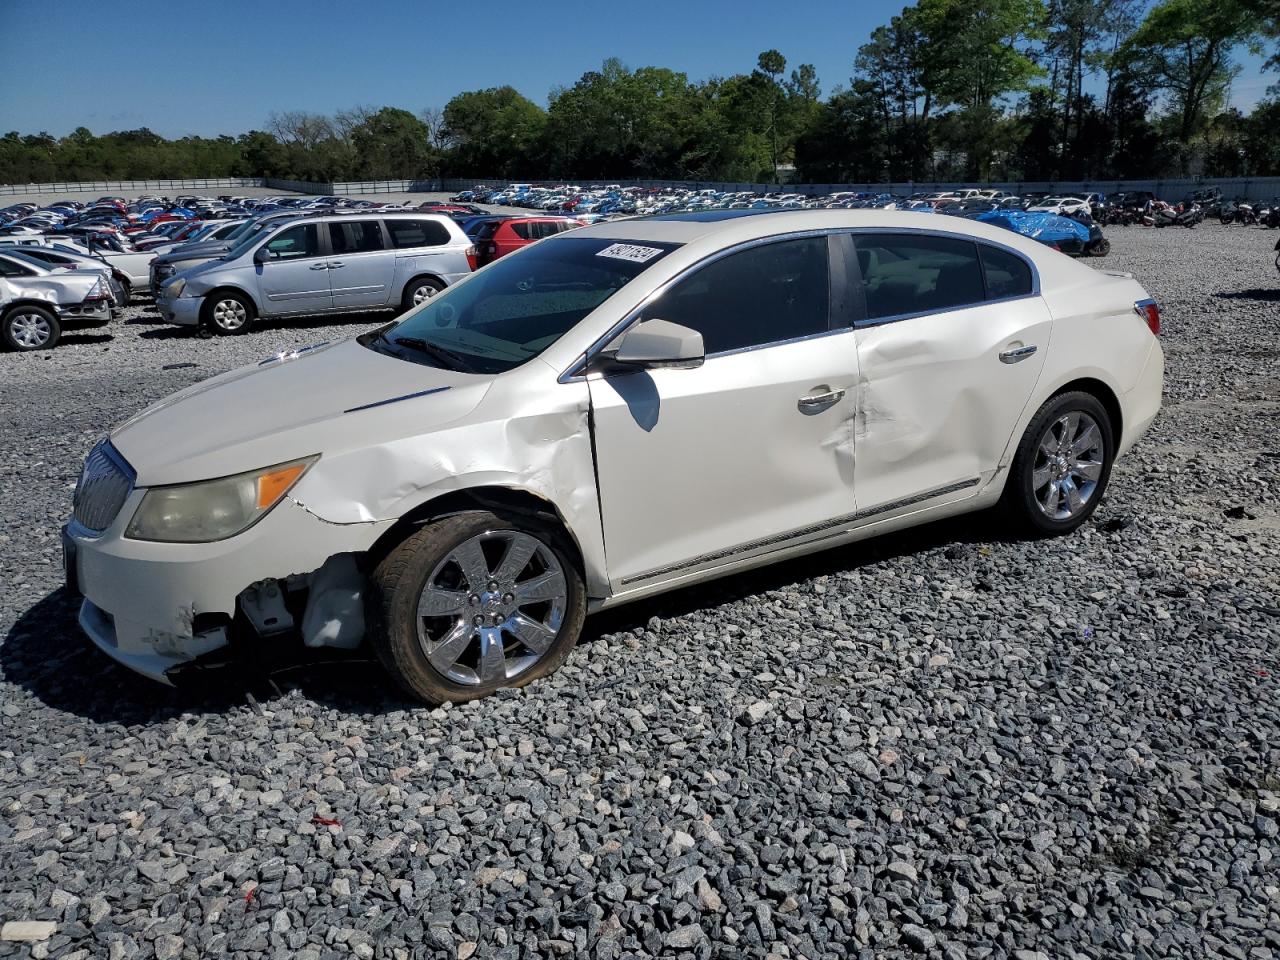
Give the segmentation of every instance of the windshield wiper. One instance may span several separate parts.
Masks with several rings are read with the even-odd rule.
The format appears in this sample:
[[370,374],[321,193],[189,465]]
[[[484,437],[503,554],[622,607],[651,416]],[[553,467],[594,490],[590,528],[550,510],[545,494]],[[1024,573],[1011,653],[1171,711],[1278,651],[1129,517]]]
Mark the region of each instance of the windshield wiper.
[[379,334],[382,339],[389,339],[392,343],[430,355],[451,365],[463,372],[472,372],[471,366],[464,356],[447,348],[421,338],[413,337],[398,337],[388,338],[383,334]]

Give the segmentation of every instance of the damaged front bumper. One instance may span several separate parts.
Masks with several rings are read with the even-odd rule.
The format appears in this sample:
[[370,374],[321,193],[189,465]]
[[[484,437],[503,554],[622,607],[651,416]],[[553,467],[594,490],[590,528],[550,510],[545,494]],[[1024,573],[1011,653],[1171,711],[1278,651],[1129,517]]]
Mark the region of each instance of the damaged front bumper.
[[[129,539],[122,535],[144,492],[135,489],[110,527],[98,535],[71,521],[64,533],[68,586],[83,595],[78,623],[98,648],[126,667],[160,682],[170,683],[175,670],[230,645],[232,623],[238,611],[248,624],[251,639],[265,643],[298,627],[308,645],[353,646],[363,636],[359,574],[352,555],[365,552],[394,521],[331,523],[288,497],[261,520],[239,535],[214,543],[164,543]],[[285,606],[285,595],[306,591],[306,611],[296,619]]]

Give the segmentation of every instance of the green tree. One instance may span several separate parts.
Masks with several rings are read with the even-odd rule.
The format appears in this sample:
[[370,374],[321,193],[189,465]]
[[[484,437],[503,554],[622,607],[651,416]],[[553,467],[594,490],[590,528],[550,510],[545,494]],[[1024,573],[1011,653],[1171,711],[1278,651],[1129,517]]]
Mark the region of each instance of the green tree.
[[450,169],[467,176],[488,177],[531,176],[537,172],[535,164],[547,120],[546,112],[509,86],[460,93],[445,105],[439,136],[448,147]]
[[438,160],[430,143],[430,133],[424,123],[410,112],[399,108],[384,107],[371,115],[351,131],[351,139],[357,158],[358,175],[372,179],[417,178],[433,175],[438,165]]
[[1262,28],[1256,11],[1241,0],[1164,0],[1150,10],[1137,30],[1118,54],[1138,81],[1169,96],[1175,117],[1175,134],[1183,149],[1181,164],[1185,173],[1188,165],[1187,148],[1198,128],[1203,124],[1207,107],[1224,101],[1232,77],[1238,69],[1231,64],[1233,50]]

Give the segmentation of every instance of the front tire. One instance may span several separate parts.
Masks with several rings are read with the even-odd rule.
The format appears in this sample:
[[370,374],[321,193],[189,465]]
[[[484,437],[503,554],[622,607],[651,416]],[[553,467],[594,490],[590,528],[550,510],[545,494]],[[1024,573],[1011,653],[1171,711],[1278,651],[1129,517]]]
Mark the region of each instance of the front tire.
[[1055,536],[1073,532],[1094,513],[1105,491],[1114,458],[1115,444],[1111,420],[1104,406],[1092,395],[1079,390],[1052,397],[1035,413],[1016,451],[1000,505],[1016,528],[1036,536]]
[[253,324],[256,314],[253,304],[244,295],[229,291],[216,291],[206,297],[202,311],[202,317],[205,328],[218,334],[227,335],[239,335],[247,332]]
[[10,350],[25,352],[52,348],[59,342],[61,331],[57,317],[49,310],[37,306],[20,305],[5,313],[0,325],[0,338]]
[[585,588],[563,533],[554,527],[526,518],[511,520],[487,511],[472,511],[427,523],[390,552],[370,576],[367,604],[368,637],[385,670],[409,693],[429,703],[458,702],[484,697],[504,687],[521,687],[558,669],[575,645],[585,618]]

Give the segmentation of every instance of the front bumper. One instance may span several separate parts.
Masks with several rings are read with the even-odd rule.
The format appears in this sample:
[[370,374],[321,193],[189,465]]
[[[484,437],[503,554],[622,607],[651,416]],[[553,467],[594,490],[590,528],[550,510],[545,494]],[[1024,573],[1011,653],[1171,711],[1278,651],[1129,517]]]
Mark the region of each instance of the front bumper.
[[59,304],[57,309],[59,321],[64,328],[83,327],[100,327],[108,324],[113,320],[123,316],[124,311],[122,306],[106,301],[96,301],[92,303]]
[[123,533],[146,491],[135,488],[108,529],[97,534],[72,521],[65,530],[68,586],[84,595],[79,617],[80,626],[99,649],[126,667],[160,682],[170,682],[169,674],[177,667],[228,645],[227,625],[236,612],[240,595],[253,584],[316,572],[335,554],[365,552],[394,521],[342,524],[326,523],[290,496],[247,531],[223,541],[202,544],[162,543],[127,539]]
[[202,299],[195,297],[185,297],[169,298],[162,296],[157,296],[156,305],[162,319],[166,322],[185,326],[198,327],[200,320],[200,314]]

